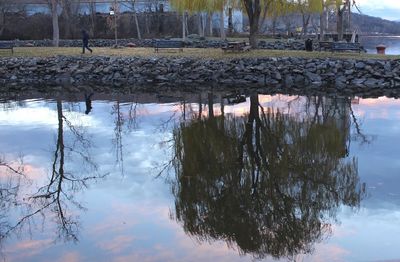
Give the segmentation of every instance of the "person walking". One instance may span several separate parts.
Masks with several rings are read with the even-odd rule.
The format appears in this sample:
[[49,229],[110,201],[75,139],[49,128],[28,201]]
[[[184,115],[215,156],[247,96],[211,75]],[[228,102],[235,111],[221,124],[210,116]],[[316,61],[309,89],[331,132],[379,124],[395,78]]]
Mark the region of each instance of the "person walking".
[[89,43],[89,35],[86,30],[82,29],[82,39],[83,45],[82,54],[86,53],[85,52],[85,49],[88,49],[92,54],[93,50],[91,48],[90,49],[88,45]]

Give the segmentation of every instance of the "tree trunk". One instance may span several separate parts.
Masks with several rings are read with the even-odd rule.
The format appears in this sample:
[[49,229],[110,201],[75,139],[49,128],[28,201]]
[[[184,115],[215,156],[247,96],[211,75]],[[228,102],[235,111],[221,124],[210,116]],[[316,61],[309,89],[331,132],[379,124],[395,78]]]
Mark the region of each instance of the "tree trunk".
[[209,114],[208,114],[210,119],[213,118],[214,118],[214,110],[213,106],[214,102],[213,103],[214,99],[213,101],[214,96],[213,98],[213,93],[208,93],[208,106]]
[[244,2],[245,8],[249,19],[250,31],[249,39],[250,45],[254,48],[258,47],[257,46],[257,36],[259,31],[259,27],[260,17],[261,11],[260,0],[243,0]]
[[0,11],[0,35],[1,37],[3,33],[5,28],[5,11],[6,10],[2,9]]
[[186,11],[184,11],[182,17],[182,40],[185,41],[186,41],[186,36],[187,38],[186,31]]
[[202,13],[201,17],[202,19],[202,32],[201,36],[205,37],[206,35],[206,30],[207,16],[206,18],[207,14],[206,13]]
[[199,12],[197,13],[198,27],[198,35],[201,36],[202,36],[202,27],[203,29],[202,22],[202,16],[201,12]]
[[91,1],[89,4],[90,20],[90,34],[93,36],[95,36],[96,28],[96,3],[92,0]]
[[64,8],[63,17],[65,18],[61,20],[64,20],[64,26],[61,28],[65,28],[64,29],[63,35],[64,39],[70,39],[72,38],[71,21],[71,17],[68,10],[64,6],[63,10]]
[[257,40],[258,28],[258,24],[253,21],[250,26],[250,32],[249,39],[250,45],[254,48],[258,47],[257,46]]
[[144,15],[145,17],[145,27],[146,33],[149,37],[150,32],[150,28],[148,18],[148,14],[145,13]]
[[116,49],[118,46],[118,18],[117,13],[115,13],[114,18],[114,28],[115,44]]
[[209,36],[212,37],[213,35],[213,27],[212,18],[212,14],[210,11],[207,15],[207,21],[209,33]]
[[202,97],[200,93],[199,95],[199,101],[198,105],[199,107],[198,116],[198,120],[201,120],[202,116]]
[[221,39],[226,39],[226,37],[224,25],[224,11],[223,9],[220,13],[220,35]]
[[323,8],[322,13],[320,15],[320,38],[319,36],[320,41],[324,41],[325,26],[325,22],[324,7]]
[[164,33],[164,5],[161,3],[160,2],[157,14],[158,24],[158,32],[160,36],[161,34],[161,37]]
[[[225,110],[224,99],[222,95],[220,95],[220,100],[219,98],[220,102],[220,109],[222,118],[226,117],[225,116]],[[222,121],[222,124],[224,124],[224,121]]]
[[228,34],[231,35],[232,35],[234,30],[233,25],[233,12],[232,7],[229,7],[228,10]]
[[273,16],[272,21],[272,35],[274,36],[276,35],[276,31],[277,17],[275,16]]
[[338,37],[338,41],[342,41],[343,39],[343,9],[340,9],[339,7],[337,14],[338,12],[337,19],[337,29]]
[[141,36],[140,28],[138,20],[137,14],[134,10],[134,17],[136,28],[137,33],[137,37],[138,39],[142,39]]
[[58,1],[56,0],[51,0],[51,8],[52,18],[53,36],[53,46],[58,47],[59,45],[59,30],[58,11]]
[[61,181],[64,175],[64,163],[65,159],[64,152],[64,141],[63,124],[64,118],[62,108],[62,103],[60,99],[58,99],[57,102],[57,108],[58,124],[58,128],[57,147],[58,148],[60,155],[59,168],[58,173],[61,178],[60,177]]
[[305,38],[307,35],[308,27],[311,15],[309,14],[302,13],[303,31],[302,29],[302,33]]

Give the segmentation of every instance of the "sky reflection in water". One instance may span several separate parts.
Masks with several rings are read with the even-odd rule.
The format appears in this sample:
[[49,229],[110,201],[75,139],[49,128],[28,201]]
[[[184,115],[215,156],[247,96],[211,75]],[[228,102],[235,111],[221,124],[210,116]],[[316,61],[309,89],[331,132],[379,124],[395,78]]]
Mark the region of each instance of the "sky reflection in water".
[[[1,199],[0,234],[8,234],[1,240],[2,256],[8,261],[251,261],[254,257],[262,257],[264,261],[273,261],[271,255],[296,258],[301,261],[366,261],[400,259],[396,244],[400,234],[400,196],[398,172],[400,166],[399,133],[400,104],[398,100],[385,98],[373,99],[352,99],[311,98],[277,95],[273,96],[263,95],[225,99],[222,108],[220,95],[194,94],[172,103],[156,104],[139,97],[132,103],[98,100],[93,95],[92,111],[86,116],[85,102],[30,100],[3,103],[0,112],[0,159],[15,169],[23,165],[25,178],[1,168],[1,189],[14,189],[19,185],[16,195],[9,196],[12,202]],[[303,178],[298,170],[289,171],[293,174],[287,178],[283,170],[285,156],[290,160],[300,156],[296,150],[305,154],[296,163],[306,166],[308,153],[318,163],[329,169],[325,177],[329,186],[347,194],[337,196],[317,183],[317,187],[308,192],[310,199],[301,194]],[[254,230],[266,239],[272,240],[278,237],[287,237],[277,252],[273,244],[261,242],[256,248],[254,238],[238,243],[247,232],[234,231],[242,225],[232,228],[219,221],[237,210],[249,210],[249,217],[242,212],[234,213],[232,217],[253,219],[259,227]],[[249,129],[250,110],[256,98],[261,106],[257,115],[268,116],[260,121],[260,130],[269,136],[261,137],[263,154],[268,156],[269,166],[254,164],[246,134],[253,132],[252,142],[256,143],[257,118],[253,123],[253,129]],[[279,179],[261,178],[255,183],[251,175],[252,166],[261,173],[268,171],[279,173]],[[32,213],[54,200],[54,204],[43,210],[44,220],[39,213],[12,229],[23,216]],[[345,178],[353,179],[354,186],[339,181],[341,166],[350,168]],[[286,231],[290,229],[293,235],[298,233],[305,242],[289,244]],[[201,150],[208,150],[210,159],[203,165],[193,167],[203,154]],[[237,150],[241,146],[245,153],[241,165],[237,166]],[[309,176],[318,178],[319,173],[310,166],[304,168]],[[215,153],[224,155],[224,163],[211,161]],[[56,191],[62,183],[61,204],[57,205]],[[271,216],[252,217],[260,210],[267,210]],[[228,176],[239,170],[244,177],[235,183],[235,176]],[[239,197],[233,204],[234,195],[224,192],[232,188]],[[281,190],[288,197],[286,202],[276,195]],[[318,207],[310,208],[304,203],[306,199]],[[359,197],[364,182],[366,186],[366,194]],[[284,212],[289,207],[293,208],[293,217]],[[318,161],[318,146],[325,152]],[[60,148],[60,137],[65,147],[63,157]],[[177,149],[184,153],[179,159],[175,153]],[[65,178],[60,183],[59,173],[65,173]],[[249,203],[240,208],[235,208],[235,204]],[[216,167],[224,164],[224,169],[217,172]],[[324,219],[314,218],[312,214],[321,215]],[[307,224],[300,223],[296,218],[302,218]],[[285,147],[273,141],[286,142]],[[277,159],[275,149],[282,151]],[[266,139],[280,134],[284,134],[271,140]],[[63,159],[63,171],[58,167]],[[318,190],[325,192],[324,196],[317,194]],[[17,203],[15,207],[2,203]],[[354,158],[356,170],[351,168]],[[60,209],[65,219],[60,220]],[[309,250],[311,254],[298,254]],[[213,142],[204,149],[207,141]],[[52,180],[53,166],[56,174]],[[286,215],[284,222],[279,215]],[[339,174],[331,175],[331,169]],[[285,224],[294,226],[285,229]]]

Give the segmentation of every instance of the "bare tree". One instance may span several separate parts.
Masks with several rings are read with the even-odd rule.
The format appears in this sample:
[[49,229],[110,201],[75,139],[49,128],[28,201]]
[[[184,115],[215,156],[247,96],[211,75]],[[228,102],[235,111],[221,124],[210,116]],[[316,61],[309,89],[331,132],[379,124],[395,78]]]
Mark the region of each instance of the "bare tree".
[[9,5],[7,4],[5,0],[0,0],[0,37],[3,33],[6,25],[6,14],[9,9]]
[[96,30],[96,4],[95,0],[90,0],[88,4],[89,9],[90,21],[90,29],[89,29],[91,34],[94,35],[94,34]]
[[140,39],[141,39],[141,33],[138,19],[137,14],[135,7],[135,4],[136,0],[131,0],[131,6],[132,6],[131,10],[132,10],[135,22],[137,34],[137,38]]
[[77,26],[77,18],[79,11],[80,4],[80,0],[62,0],[60,3],[62,8],[62,12],[61,15],[63,16],[64,20],[64,26],[65,34],[64,34],[66,38],[72,38],[74,37],[73,32],[76,30],[74,30]]
[[49,6],[51,11],[52,19],[53,37],[53,46],[58,47],[59,45],[60,34],[59,27],[59,17],[58,12],[59,4],[59,0],[49,0]]

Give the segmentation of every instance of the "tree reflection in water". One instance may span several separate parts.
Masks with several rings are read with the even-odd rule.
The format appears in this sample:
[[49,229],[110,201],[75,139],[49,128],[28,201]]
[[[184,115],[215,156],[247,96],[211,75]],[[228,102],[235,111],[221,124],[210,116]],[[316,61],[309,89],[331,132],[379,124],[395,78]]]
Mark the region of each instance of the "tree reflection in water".
[[262,108],[257,94],[250,96],[250,109],[248,115],[237,117],[223,114],[219,116],[209,115],[208,119],[199,119],[194,116],[192,121],[181,123],[174,131],[174,165],[176,172],[176,180],[173,184],[173,193],[175,197],[175,214],[177,221],[181,222],[186,232],[202,241],[223,240],[231,246],[236,246],[241,253],[248,253],[257,258],[263,258],[269,255],[276,258],[285,257],[292,257],[298,254],[311,252],[314,244],[330,233],[331,223],[335,221],[338,208],[342,205],[357,208],[365,194],[365,186],[359,182],[356,159],[347,159],[349,132],[349,102],[341,101],[309,99],[305,117],[294,114],[284,114],[271,108]]
[[[91,143],[84,127],[71,121],[64,113],[65,107],[60,100],[57,100],[57,119],[58,125],[56,143],[51,166],[51,170],[48,180],[38,189],[36,193],[30,193],[26,196],[27,192],[20,192],[19,188],[24,183],[28,183],[26,176],[24,180],[19,179],[24,176],[22,169],[15,169],[4,161],[1,162],[3,167],[2,173],[8,170],[10,174],[1,184],[1,191],[0,206],[1,210],[0,223],[0,244],[6,238],[15,233],[25,232],[30,232],[31,226],[36,224],[38,218],[42,218],[43,222],[50,219],[57,225],[57,238],[67,241],[77,241],[79,230],[79,214],[73,211],[74,208],[83,209],[83,207],[75,197],[76,193],[87,187],[89,182],[106,176],[98,174],[97,165],[92,161],[90,147],[91,149]],[[10,212],[14,212],[17,207],[21,215],[14,224],[7,216]],[[10,205],[14,206],[14,210],[11,210]],[[19,166],[23,167],[23,163]]]

